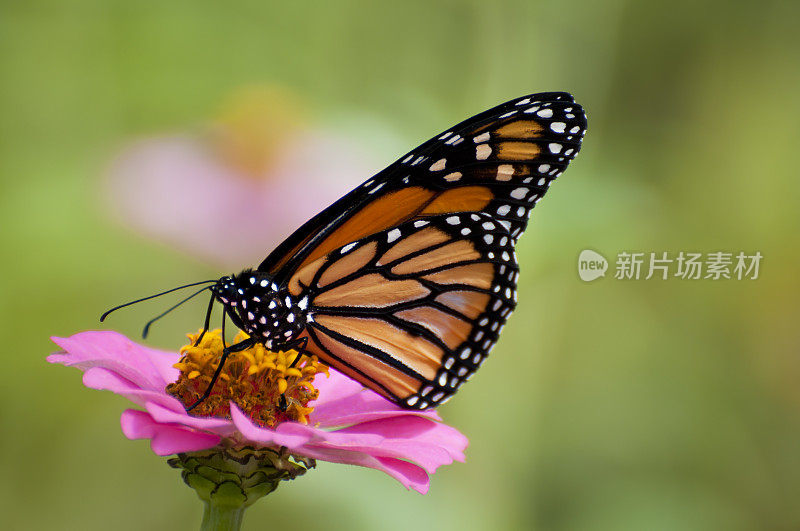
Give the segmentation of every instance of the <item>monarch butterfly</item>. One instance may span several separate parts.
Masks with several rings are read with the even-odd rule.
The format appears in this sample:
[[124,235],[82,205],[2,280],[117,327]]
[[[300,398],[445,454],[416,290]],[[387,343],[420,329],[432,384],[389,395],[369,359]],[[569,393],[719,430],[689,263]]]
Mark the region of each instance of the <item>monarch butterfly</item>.
[[516,283],[519,275],[514,246],[526,226],[531,210],[578,152],[587,127],[584,111],[567,92],[550,92],[516,98],[463,121],[419,146],[309,220],[267,256],[258,267],[218,279],[190,284],[110,309],[100,319],[119,308],[189,286],[210,284],[149,322],[144,328],[190,298],[210,289],[211,294],[203,330],[207,330],[214,302],[223,304],[223,314],[250,337],[226,348],[208,390],[189,410],[207,398],[229,354],[261,343],[271,350],[297,349],[315,355],[334,368],[406,408],[425,409],[443,404],[482,364],[517,302]]

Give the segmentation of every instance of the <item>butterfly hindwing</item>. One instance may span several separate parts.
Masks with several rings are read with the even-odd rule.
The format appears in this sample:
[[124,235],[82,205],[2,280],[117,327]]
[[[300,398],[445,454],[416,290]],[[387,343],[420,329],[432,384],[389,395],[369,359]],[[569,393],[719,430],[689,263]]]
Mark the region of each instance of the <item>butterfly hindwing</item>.
[[531,210],[579,151],[586,124],[583,109],[566,93],[540,93],[512,100],[462,122],[419,146],[345,196],[305,224],[270,254],[258,268],[282,282],[304,267],[350,242],[360,240],[418,217],[458,212],[486,213],[505,227],[514,242],[525,228]]
[[289,290],[295,296],[308,297],[307,349],[335,368],[406,407],[422,409],[443,403],[478,368],[498,338],[498,334],[515,305],[518,270],[512,239],[506,228],[488,214],[463,212],[422,217],[377,233],[339,248],[307,265],[289,280]]

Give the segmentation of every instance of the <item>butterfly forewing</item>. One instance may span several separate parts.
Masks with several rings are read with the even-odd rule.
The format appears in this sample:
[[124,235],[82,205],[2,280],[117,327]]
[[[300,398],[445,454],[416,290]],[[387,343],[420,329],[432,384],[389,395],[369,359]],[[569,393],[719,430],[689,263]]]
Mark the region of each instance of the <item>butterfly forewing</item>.
[[289,281],[290,293],[309,296],[309,321],[305,334],[310,338],[306,348],[334,367],[380,393],[408,407],[422,409],[443,403],[478,368],[496,341],[501,328],[515,305],[518,270],[511,237],[506,228],[489,214],[462,212],[423,217],[382,231],[334,250],[303,267]]
[[350,242],[357,241],[415,218],[457,212],[485,213],[493,217],[507,229],[515,242],[526,226],[530,211],[546,191],[553,179],[559,176],[577,154],[587,125],[583,111],[568,93],[541,93],[515,99],[473,117],[434,137],[355,189],[301,227],[263,261],[259,268],[284,282],[298,271]]

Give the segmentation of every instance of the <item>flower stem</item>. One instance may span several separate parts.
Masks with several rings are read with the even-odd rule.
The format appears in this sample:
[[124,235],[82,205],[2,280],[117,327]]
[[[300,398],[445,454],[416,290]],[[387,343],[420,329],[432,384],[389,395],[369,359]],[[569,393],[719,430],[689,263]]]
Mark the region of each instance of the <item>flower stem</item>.
[[179,454],[167,462],[170,466],[180,470],[183,481],[195,491],[205,504],[201,531],[236,531],[240,529],[245,509],[277,488],[281,481],[294,479],[315,466],[315,460],[289,454],[285,448],[278,449],[245,447],[238,448],[218,446],[207,450]]
[[244,506],[235,507],[206,502],[201,527],[201,531],[237,531],[240,529],[246,507]]

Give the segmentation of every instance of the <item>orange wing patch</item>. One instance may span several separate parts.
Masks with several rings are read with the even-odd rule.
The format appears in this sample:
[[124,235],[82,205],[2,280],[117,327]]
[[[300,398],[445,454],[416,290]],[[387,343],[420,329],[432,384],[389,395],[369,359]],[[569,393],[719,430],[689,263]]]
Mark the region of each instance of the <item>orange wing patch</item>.
[[323,327],[334,330],[359,342],[373,347],[387,354],[427,379],[431,379],[435,376],[442,359],[443,351],[440,347],[419,336],[396,327],[384,320],[375,318],[335,316],[331,315],[321,315],[316,318],[316,322]]
[[536,158],[540,151],[539,145],[527,142],[503,142],[494,146],[498,157],[504,160],[524,161]]
[[299,268],[329,253],[335,249],[370,235],[392,227],[410,218],[426,205],[434,195],[433,191],[418,186],[398,190],[378,198],[353,215],[310,253]]
[[339,279],[355,273],[375,258],[377,247],[376,242],[372,242],[362,246],[356,250],[344,255],[330,265],[319,278],[318,287],[323,287]]
[[426,228],[403,239],[393,246],[383,254],[377,262],[377,266],[392,262],[409,254],[447,241],[452,238],[443,232],[432,227],[426,227]]
[[539,136],[543,129],[541,125],[535,121],[529,120],[519,120],[517,121],[513,121],[496,129],[493,134],[501,138],[535,138]]
[[468,322],[434,308],[425,306],[423,307],[414,308],[395,313],[396,316],[407,321],[423,326],[435,334],[452,350],[459,346],[467,337],[472,329],[472,325]]
[[479,315],[485,311],[491,297],[485,293],[470,291],[449,291],[436,296],[435,301],[446,305],[451,309],[460,313],[471,319],[476,319]]
[[482,186],[464,186],[443,192],[420,212],[421,215],[430,215],[454,212],[473,211],[481,211],[495,196],[489,188]]
[[445,270],[423,276],[423,279],[445,285],[458,284],[463,284],[482,289],[490,289],[494,274],[494,269],[491,263],[480,263],[458,266]]
[[391,269],[392,273],[400,275],[407,275],[422,272],[446,265],[462,262],[481,259],[481,255],[475,248],[471,242],[467,240],[459,240],[414,257],[399,263]]
[[302,292],[304,286],[310,286],[312,283],[319,268],[327,262],[328,256],[322,257],[298,271],[290,280],[288,284],[288,287],[291,294],[297,296]]
[[390,280],[377,273],[373,273],[357,277],[350,281],[323,292],[314,299],[313,303],[318,306],[327,307],[349,306],[379,308],[422,298],[430,294],[429,290],[415,280]]
[[[388,398],[397,397],[403,398],[413,393],[419,387],[419,380],[389,365],[385,364],[362,351],[345,344],[321,331],[316,331],[315,334],[324,349],[318,347],[313,340],[308,342],[307,349],[326,363],[339,371],[382,394]],[[336,358],[330,356],[326,350],[335,353]],[[358,367],[360,371],[355,371],[350,367]]]

